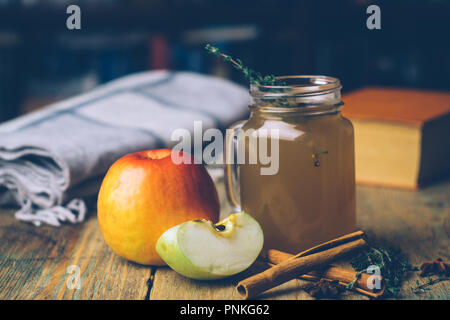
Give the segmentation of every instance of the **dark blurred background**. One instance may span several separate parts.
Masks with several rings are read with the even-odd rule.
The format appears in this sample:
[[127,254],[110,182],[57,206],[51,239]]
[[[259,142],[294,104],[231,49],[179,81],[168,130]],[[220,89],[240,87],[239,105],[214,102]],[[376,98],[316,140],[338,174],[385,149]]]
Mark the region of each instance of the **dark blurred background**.
[[[187,70],[218,75],[242,83],[242,77],[228,65],[204,52],[205,43],[215,44],[224,51],[242,59],[247,65],[259,71],[278,75],[297,74],[324,74],[340,78],[344,86],[344,92],[368,85],[376,85],[446,90],[450,89],[450,0],[398,0],[380,1],[346,0],[337,1],[267,0],[254,1],[234,0],[83,0],[0,0],[0,122],[40,108],[50,103],[90,89],[100,84],[133,72],[156,69]],[[81,30],[67,30],[66,25],[66,7],[75,3],[81,7]],[[366,25],[366,9],[372,3],[381,7],[381,30],[367,30]]]

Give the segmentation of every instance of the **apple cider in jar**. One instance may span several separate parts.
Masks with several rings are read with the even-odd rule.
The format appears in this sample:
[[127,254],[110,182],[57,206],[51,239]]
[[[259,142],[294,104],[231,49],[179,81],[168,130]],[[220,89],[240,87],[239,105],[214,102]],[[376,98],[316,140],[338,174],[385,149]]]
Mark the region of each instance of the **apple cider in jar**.
[[[227,148],[227,159],[232,151],[243,150],[245,155],[238,165],[227,164],[226,171],[228,196],[235,209],[247,211],[261,224],[264,234],[264,247],[277,249],[294,254],[335,237],[354,231],[356,223],[355,200],[354,145],[353,127],[350,122],[341,115],[340,110],[342,105],[340,92],[341,86],[338,79],[322,76],[289,76],[280,78],[287,85],[279,86],[265,86],[251,85],[250,91],[252,98],[250,108],[251,114],[247,121],[236,124],[231,128],[236,139],[228,139]],[[258,157],[257,161],[250,161],[257,140],[250,138],[254,136],[261,137],[263,132],[267,142],[267,150],[270,157],[272,169],[264,174],[262,169],[269,166],[266,159]],[[269,133],[276,132],[276,137]]]

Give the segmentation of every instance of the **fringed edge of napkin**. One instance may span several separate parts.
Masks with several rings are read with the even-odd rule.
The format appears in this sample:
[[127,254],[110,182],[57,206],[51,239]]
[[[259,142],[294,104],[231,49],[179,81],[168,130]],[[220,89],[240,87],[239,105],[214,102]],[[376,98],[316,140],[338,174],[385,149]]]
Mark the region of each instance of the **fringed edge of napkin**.
[[61,222],[69,222],[75,224],[84,221],[87,209],[84,201],[80,199],[73,199],[65,205],[57,205],[49,208],[39,209],[33,209],[33,206],[30,200],[26,201],[21,209],[15,213],[15,217],[19,220],[32,223],[36,226],[40,226],[43,223],[57,227],[61,226]]

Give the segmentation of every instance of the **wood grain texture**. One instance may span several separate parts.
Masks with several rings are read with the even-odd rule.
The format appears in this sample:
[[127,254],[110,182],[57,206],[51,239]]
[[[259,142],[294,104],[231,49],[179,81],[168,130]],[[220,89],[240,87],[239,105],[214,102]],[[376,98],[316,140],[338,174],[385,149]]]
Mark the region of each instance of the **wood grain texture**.
[[[450,217],[450,182],[446,182],[417,191],[398,190],[368,187],[358,187],[357,197],[358,201],[358,224],[367,233],[370,238],[387,247],[392,246],[399,248],[408,258],[411,264],[418,266],[425,260],[433,260],[440,257],[446,261],[450,261],[450,234],[445,227]],[[403,284],[399,297],[405,299],[450,299],[450,281],[441,282],[430,287],[431,291],[426,291],[420,294],[415,294],[413,288],[417,287],[416,280],[423,284],[428,279],[419,277],[417,272],[413,272]]]
[[[156,272],[154,281],[150,296],[150,300],[176,300],[180,299],[197,300],[210,299],[241,300],[241,299],[235,288],[238,282],[256,273],[264,270],[266,266],[259,262],[255,262],[249,269],[235,276],[229,278],[216,281],[201,281],[189,279],[179,275],[168,268],[158,268]],[[295,279],[268,291],[258,297],[260,299],[273,299],[277,300],[296,299],[312,299],[309,295],[299,288],[307,282]]]
[[[37,228],[14,219],[12,210],[0,210],[0,299],[186,299],[240,299],[234,287],[242,279],[265,268],[259,261],[249,269],[231,278],[212,282],[189,280],[167,268],[156,269],[128,262],[114,254],[105,243],[99,231],[95,212],[91,212],[88,221],[79,225],[65,225],[59,229],[45,226]],[[368,234],[369,238],[387,246],[399,247],[408,257],[413,265],[418,265],[423,261],[441,257],[445,260],[450,261],[450,181],[418,191],[411,191],[358,186],[357,191],[358,217],[358,226]],[[416,272],[412,272],[404,283],[399,298],[404,299],[450,299],[450,281],[441,282],[430,287],[431,290],[418,294],[413,292],[417,279],[422,284],[427,278],[420,278]],[[260,299],[313,299],[301,289],[307,282],[302,280],[294,279],[259,296]],[[79,265],[81,273],[81,289],[67,289],[67,282],[70,276],[66,271],[69,265]],[[230,212],[225,200],[223,184],[219,181],[217,185],[222,204],[222,215],[226,216]],[[368,299],[361,295],[347,292],[343,295],[343,299]],[[349,263],[344,261],[336,264],[347,268]]]
[[[127,261],[114,254],[107,246],[103,240],[99,231],[95,213],[84,223],[80,225],[66,225],[58,229],[46,226],[37,228],[29,224],[18,222],[13,216],[13,211],[0,211],[0,299],[145,299],[148,289],[147,283],[152,271],[149,267],[140,266]],[[80,274],[80,289],[69,289],[67,284],[72,281],[73,272],[68,272],[67,268],[72,265],[79,266]]]
[[[401,249],[413,265],[419,266],[423,261],[440,257],[447,261],[450,261],[450,234],[448,225],[450,225],[450,181],[418,191],[413,191],[362,186],[357,187],[357,197],[358,227],[366,232],[371,240],[386,246]],[[244,276],[237,277],[213,284],[186,279],[167,268],[158,268],[155,274],[155,279],[149,299],[187,299],[192,300],[205,299],[239,299],[234,285]],[[410,272],[404,282],[398,299],[450,299],[450,281],[434,284],[429,290],[419,294],[414,293],[413,288],[417,287],[416,280],[423,284],[428,279],[419,277],[417,272]],[[268,291],[257,298],[263,299],[313,299],[300,288],[308,282],[296,279]],[[229,209],[225,199],[223,186],[219,182],[218,189],[222,204],[222,214],[225,215]],[[355,293],[347,292],[343,294],[343,299],[369,299],[365,296]],[[351,268],[348,262],[343,261],[334,265]],[[252,266],[251,270],[247,270],[248,274],[252,274],[261,269]]]

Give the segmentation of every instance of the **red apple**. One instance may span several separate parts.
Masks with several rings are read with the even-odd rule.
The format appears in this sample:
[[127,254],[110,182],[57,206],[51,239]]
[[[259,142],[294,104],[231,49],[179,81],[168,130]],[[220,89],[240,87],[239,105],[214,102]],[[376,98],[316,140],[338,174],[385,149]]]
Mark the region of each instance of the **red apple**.
[[[98,218],[100,229],[107,244],[119,255],[129,260],[146,265],[166,265],[155,250],[155,245],[159,237],[168,229],[186,221],[196,219],[204,219],[217,222],[219,218],[220,205],[214,184],[203,164],[174,164],[171,157],[171,150],[165,149],[138,152],[127,155],[116,161],[109,169],[102,183],[98,197]],[[179,154],[184,157],[188,155]]]

